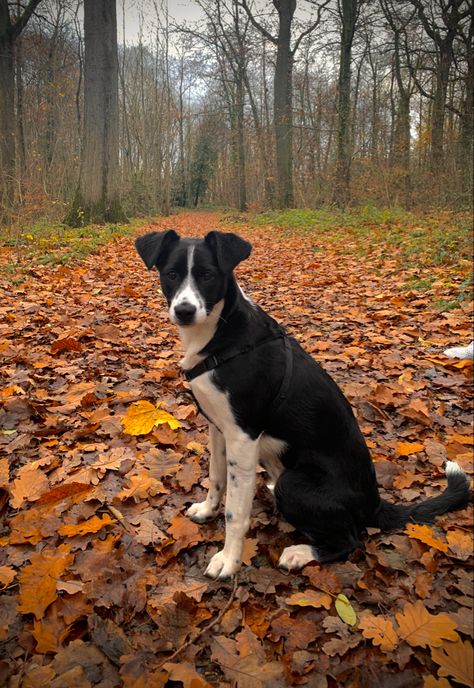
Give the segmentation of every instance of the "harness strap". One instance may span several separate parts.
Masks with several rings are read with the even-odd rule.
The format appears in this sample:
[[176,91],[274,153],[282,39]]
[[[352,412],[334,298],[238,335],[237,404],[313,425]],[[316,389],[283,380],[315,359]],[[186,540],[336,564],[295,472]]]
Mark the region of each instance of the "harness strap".
[[285,335],[284,339],[285,353],[285,372],[280,387],[279,391],[273,403],[272,414],[275,414],[282,407],[286,400],[290,385],[293,371],[293,358],[291,344],[289,337]]
[[277,339],[283,337],[286,345],[287,335],[282,327],[276,332],[274,332],[270,335],[255,343],[246,345],[241,347],[232,347],[221,353],[212,354],[192,368],[182,371],[188,382],[204,373],[214,369],[220,365],[240,355],[247,353],[252,350],[269,342]]

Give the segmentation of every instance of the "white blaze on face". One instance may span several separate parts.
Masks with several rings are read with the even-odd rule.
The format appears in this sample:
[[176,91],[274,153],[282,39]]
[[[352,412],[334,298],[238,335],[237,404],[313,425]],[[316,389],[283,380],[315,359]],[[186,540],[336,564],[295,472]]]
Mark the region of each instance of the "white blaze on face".
[[198,290],[197,286],[192,275],[192,269],[194,262],[194,256],[195,246],[189,246],[187,257],[187,273],[185,279],[172,300],[169,311],[171,321],[175,324],[179,324],[175,309],[185,303],[195,307],[196,311],[192,325],[203,323],[206,319],[207,315],[204,301]]

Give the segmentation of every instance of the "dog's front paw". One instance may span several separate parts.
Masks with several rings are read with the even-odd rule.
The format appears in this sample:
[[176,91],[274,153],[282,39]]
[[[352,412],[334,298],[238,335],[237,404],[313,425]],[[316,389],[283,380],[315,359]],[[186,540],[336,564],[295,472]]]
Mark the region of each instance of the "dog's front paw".
[[284,549],[278,563],[278,567],[288,570],[295,570],[300,569],[310,562],[317,560],[317,553],[315,549],[309,545],[301,544],[287,547]]
[[217,515],[218,509],[213,509],[210,504],[206,499],[205,501],[192,504],[186,511],[186,515],[190,518],[195,522],[199,523],[203,523]]
[[230,577],[238,571],[241,565],[240,559],[232,558],[224,554],[223,550],[213,556],[205,572],[206,576],[216,579],[225,579]]

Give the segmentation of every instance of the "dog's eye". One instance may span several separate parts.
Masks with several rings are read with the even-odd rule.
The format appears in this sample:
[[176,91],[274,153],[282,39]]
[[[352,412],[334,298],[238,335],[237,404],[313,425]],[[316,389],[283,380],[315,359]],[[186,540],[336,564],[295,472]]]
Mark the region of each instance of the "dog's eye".
[[178,274],[175,270],[171,270],[167,272],[166,277],[171,280],[175,280],[178,278]]
[[214,273],[213,273],[210,271],[205,271],[202,275],[202,280],[205,281],[211,281],[213,278],[214,280]]

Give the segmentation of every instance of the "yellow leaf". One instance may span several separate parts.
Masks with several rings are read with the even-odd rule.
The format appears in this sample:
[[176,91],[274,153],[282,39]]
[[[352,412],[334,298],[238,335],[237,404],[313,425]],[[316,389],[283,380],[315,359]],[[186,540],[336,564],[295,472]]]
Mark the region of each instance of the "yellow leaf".
[[331,606],[332,600],[331,596],[325,593],[309,589],[304,592],[295,593],[285,600],[288,605],[319,607],[323,607],[329,610]]
[[77,535],[83,535],[97,532],[105,526],[115,523],[115,520],[111,518],[108,514],[104,514],[102,519],[96,516],[94,516],[87,520],[79,523],[78,524],[64,525],[58,529],[58,533],[67,537],[73,537]]
[[341,593],[337,595],[335,603],[336,610],[340,618],[347,624],[351,626],[355,625],[357,621],[357,616],[355,611],[350,603],[348,599],[344,594]]
[[167,423],[173,429],[181,427],[181,423],[170,414],[156,407],[151,403],[145,400],[141,400],[132,404],[128,409],[122,420],[124,433],[132,435],[137,435],[148,434],[157,425]]
[[454,643],[445,643],[438,649],[432,648],[432,658],[440,667],[438,673],[442,676],[450,676],[456,681],[470,688],[474,687],[474,650],[472,644],[468,641],[463,642],[460,640]]
[[455,630],[457,623],[446,614],[431,615],[427,610],[422,602],[419,599],[415,604],[407,603],[404,608],[403,613],[396,614],[396,618],[400,628],[400,637],[412,646],[419,646],[424,647],[429,646],[433,648],[441,646],[444,639],[453,641],[457,641],[459,637]]
[[371,639],[374,646],[380,646],[381,650],[388,652],[394,650],[398,644],[398,637],[391,621],[380,616],[368,615],[359,622],[359,628],[365,638]]
[[418,540],[444,553],[448,552],[448,545],[441,540],[435,537],[432,529],[428,526],[409,523],[406,527],[405,532],[410,538]]

